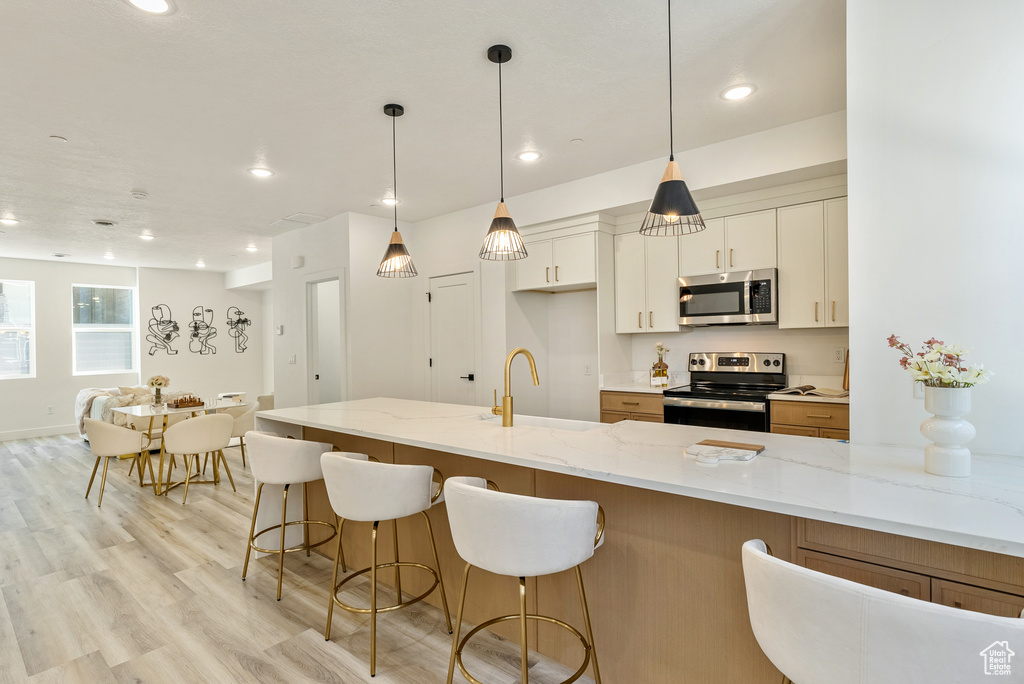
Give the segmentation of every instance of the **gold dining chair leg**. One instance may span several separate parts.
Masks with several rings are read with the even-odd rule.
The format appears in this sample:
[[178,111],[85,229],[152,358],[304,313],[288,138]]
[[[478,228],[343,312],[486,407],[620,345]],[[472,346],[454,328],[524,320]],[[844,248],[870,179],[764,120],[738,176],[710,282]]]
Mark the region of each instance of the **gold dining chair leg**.
[[247,467],[246,466],[246,453],[244,440],[244,436],[239,436],[239,442],[243,463],[243,468]]
[[448,632],[452,634],[452,626],[440,567],[433,533],[432,532],[432,526],[426,511],[420,511],[425,521],[434,562],[434,566],[437,576],[442,604],[444,610]]
[[521,658],[521,678],[522,684],[528,684],[529,680],[528,671],[528,658],[526,598],[526,577],[519,577],[520,624]]
[[254,535],[257,518],[257,514],[261,497],[262,490],[264,483],[260,482],[257,488],[250,530],[243,568],[242,575],[242,581],[245,581],[252,548],[254,541]]
[[342,536],[340,532],[343,521],[340,516],[336,516],[336,523],[339,529],[338,540],[332,576],[331,586],[329,594],[329,601],[326,626],[325,631],[325,641],[329,641],[335,601],[335,595],[337,584],[338,568],[339,562],[343,562]]
[[[128,477],[131,476],[136,464],[138,459],[138,454],[133,459],[128,472]],[[141,481],[142,475],[140,469],[140,487],[141,485]]]
[[[229,481],[231,485],[234,492],[237,492],[230,469],[225,458],[222,450],[218,450],[217,455],[214,456],[216,460],[219,454],[219,460],[223,463],[226,474],[227,473]],[[215,468],[216,471],[216,465]]]
[[[184,455],[186,475],[182,505],[186,503],[189,487],[193,462],[194,457],[198,468],[198,454],[195,455]],[[172,468],[173,466],[173,455],[172,457]]]
[[144,459],[148,469],[151,480],[151,484],[154,490],[154,494],[158,494],[158,486],[156,478],[154,477],[154,473],[152,465],[152,460],[150,455],[147,450],[145,454]]
[[371,643],[370,654],[370,673],[371,677],[375,676],[376,642],[377,590],[377,540],[379,520],[373,523],[371,534],[371,576],[370,639]]
[[447,679],[446,684],[452,684],[457,654],[465,601],[468,585],[468,578],[472,564],[466,563],[457,612],[457,617],[454,631]]
[[277,593],[277,600],[280,601],[281,597],[283,573],[283,567],[285,552],[285,538],[287,515],[287,503],[289,484],[285,484],[283,488],[281,524],[280,535],[279,558]]
[[[302,482],[303,506],[303,521],[309,521],[308,502],[308,482]],[[310,557],[311,551],[309,536],[309,522],[303,522],[304,544],[307,556]]]
[[99,493],[98,507],[102,507],[102,500],[104,492],[105,484],[105,480],[107,475],[107,471],[110,459],[109,457],[104,459],[104,464]]
[[395,585],[397,596],[397,602],[402,603],[401,576],[401,572],[399,564],[399,552],[398,531],[397,520],[392,519],[394,556],[396,565],[395,566]]
[[575,569],[579,591],[587,638],[589,645],[595,684],[601,684],[601,680],[593,634],[585,592],[581,569],[578,564]]
[[95,463],[90,478],[85,496],[85,498],[88,498],[97,472],[100,461],[102,457],[96,457]]

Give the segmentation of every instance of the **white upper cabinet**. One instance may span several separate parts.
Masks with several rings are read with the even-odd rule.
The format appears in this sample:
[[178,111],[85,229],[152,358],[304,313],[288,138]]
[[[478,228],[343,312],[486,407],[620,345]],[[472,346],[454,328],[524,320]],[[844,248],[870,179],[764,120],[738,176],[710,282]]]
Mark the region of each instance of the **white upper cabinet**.
[[846,197],[780,208],[778,214],[779,328],[847,327],[849,323],[848,308],[848,281]]
[[666,237],[646,237],[636,232],[614,236],[615,283],[615,307],[616,333],[654,332],[675,332],[679,331],[678,292],[677,274],[678,268],[676,238]]
[[528,258],[515,261],[516,275],[516,291],[528,290],[551,291],[586,288],[596,286],[596,240],[594,231],[581,234],[526,243]]
[[721,218],[705,219],[706,229],[700,232],[679,237],[679,275],[688,276],[775,267],[777,262],[776,255],[776,211],[772,209]]

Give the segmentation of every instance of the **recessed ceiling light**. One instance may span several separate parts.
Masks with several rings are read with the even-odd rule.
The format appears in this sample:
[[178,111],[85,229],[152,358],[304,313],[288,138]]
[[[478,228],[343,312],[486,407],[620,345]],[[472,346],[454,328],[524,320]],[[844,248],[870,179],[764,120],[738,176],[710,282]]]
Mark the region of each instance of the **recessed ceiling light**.
[[747,84],[740,85],[731,87],[722,92],[721,96],[725,99],[730,100],[737,100],[745,98],[752,94],[756,88],[753,85]]
[[249,171],[252,175],[263,178],[273,176],[274,172],[268,169],[260,167],[250,168]]
[[206,266],[206,264],[201,260],[197,262],[195,266],[198,268],[205,268]]
[[56,258],[66,258],[72,255],[65,253],[53,253],[52,256]]
[[395,198],[387,197],[380,200],[381,203],[390,206],[395,206],[399,201]]
[[251,246],[246,247],[246,251],[251,253],[256,251],[257,253],[258,249],[256,246],[249,245]]
[[100,301],[100,297],[96,296],[95,296],[91,298],[93,299],[91,300],[96,301]]
[[10,217],[7,217],[0,219],[0,223],[7,225],[14,225],[20,223],[17,219]]
[[518,154],[517,157],[520,161],[530,162],[534,161],[540,158],[540,153],[533,151],[525,151]]
[[67,143],[68,141],[66,137],[58,135],[50,135],[49,138],[51,142]]
[[171,10],[171,6],[167,0],[129,0],[130,3],[137,8],[150,13],[159,14],[166,14]]
[[116,225],[116,222],[111,220],[105,219],[93,219],[92,222],[96,225],[102,227],[112,227]]
[[103,258],[107,260],[114,260],[115,258],[116,257],[112,254],[105,254]]
[[143,234],[139,236],[140,239],[145,240],[153,240],[155,236],[146,234]]
[[577,145],[584,143],[583,139],[579,138],[574,138],[570,140],[570,144]]
[[140,200],[144,200],[148,198],[148,193],[141,191],[135,190],[130,193],[133,199]]

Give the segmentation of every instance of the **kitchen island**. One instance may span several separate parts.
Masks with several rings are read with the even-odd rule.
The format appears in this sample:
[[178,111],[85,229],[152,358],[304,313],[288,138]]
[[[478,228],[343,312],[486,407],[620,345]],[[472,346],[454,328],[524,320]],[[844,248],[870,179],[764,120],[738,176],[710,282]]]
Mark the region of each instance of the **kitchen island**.
[[[505,491],[557,498],[586,498],[600,502],[607,512],[606,543],[584,567],[601,666],[607,681],[775,682],[779,675],[759,650],[747,623],[739,547],[748,538],[763,538],[779,557],[847,575],[886,587],[893,581],[901,592],[937,601],[965,587],[1002,597],[1024,596],[1024,465],[1011,457],[975,456],[973,477],[959,481],[925,474],[921,450],[861,446],[828,440],[629,421],[606,424],[515,416],[515,427],[506,428],[486,408],[392,399],[369,399],[258,413],[258,428],[334,443],[341,449],[369,453],[383,461],[432,464],[446,475],[478,475],[493,480]],[[753,461],[705,466],[685,456],[685,447],[706,438],[763,443],[767,449]],[[471,621],[515,609],[514,579],[488,577],[471,586],[466,618]],[[574,622],[579,620],[569,578],[554,576],[531,583],[531,600],[540,610]],[[433,512],[445,582],[455,588],[462,564],[452,547],[442,506]],[[540,651],[569,663],[580,657],[562,635],[542,627],[530,637]],[[368,535],[355,525],[345,533],[347,555],[365,560]],[[403,557],[430,553],[411,528],[400,536]],[[311,494],[313,508],[329,515],[324,497]],[[409,592],[419,585],[402,576]]]

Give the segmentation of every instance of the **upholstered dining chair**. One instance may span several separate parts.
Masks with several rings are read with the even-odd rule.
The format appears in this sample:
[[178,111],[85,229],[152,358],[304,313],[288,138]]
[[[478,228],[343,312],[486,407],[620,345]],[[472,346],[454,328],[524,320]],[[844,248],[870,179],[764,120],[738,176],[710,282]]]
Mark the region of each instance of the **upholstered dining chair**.
[[[102,505],[103,496],[108,467],[110,459],[129,455],[133,456],[134,465],[138,466],[141,473],[142,467],[140,457],[145,441],[144,433],[85,417],[84,422],[90,449],[96,459],[85,495],[88,499],[101,458],[104,464],[99,493],[98,507]],[[150,464],[150,476],[153,480],[153,472]]]
[[[198,454],[213,454],[213,480],[198,480],[196,484],[219,484],[219,466],[223,464],[233,490],[237,492],[223,450],[229,443],[234,418],[226,414],[212,414],[194,417],[184,420],[168,428],[163,434],[163,451],[172,456],[179,455],[183,456],[186,471],[182,504],[186,503],[189,486],[192,481],[192,470],[194,465],[198,468]],[[170,466],[168,472],[168,482],[164,491],[176,485],[170,482]]]
[[258,405],[251,406],[244,404],[235,407],[228,407],[219,411],[232,416],[233,420],[233,425],[231,435],[232,438],[238,438],[244,468],[246,465],[246,453],[245,434],[254,430],[254,425],[255,413],[258,409]]
[[[755,539],[743,543],[741,554],[750,623],[761,650],[785,676],[784,681],[800,684],[890,684],[988,681],[987,674],[1010,674],[1010,669],[997,673],[998,662],[989,662],[989,655],[1015,647],[1024,649],[1024,619],[994,616],[919,600],[818,572],[773,557],[763,540]],[[1017,669],[1018,663],[1003,663]]]

